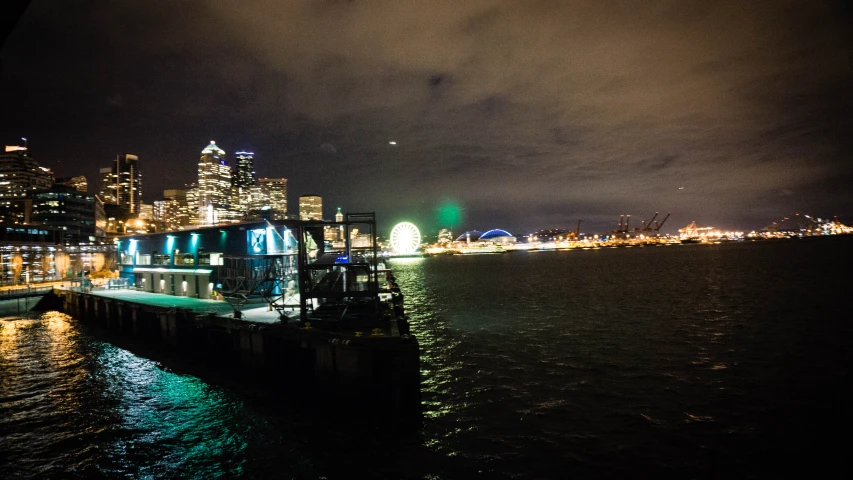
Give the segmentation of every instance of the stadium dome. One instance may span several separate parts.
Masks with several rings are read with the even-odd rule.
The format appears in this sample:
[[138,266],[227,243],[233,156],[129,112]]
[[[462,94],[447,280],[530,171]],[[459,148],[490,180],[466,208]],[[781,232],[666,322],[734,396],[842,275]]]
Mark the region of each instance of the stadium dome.
[[483,240],[494,239],[500,237],[514,237],[511,233],[501,229],[492,229],[482,234],[478,239]]
[[505,230],[499,229],[493,229],[484,233],[480,236],[478,241],[483,242],[488,242],[500,244],[507,244],[516,243],[517,239],[512,234]]

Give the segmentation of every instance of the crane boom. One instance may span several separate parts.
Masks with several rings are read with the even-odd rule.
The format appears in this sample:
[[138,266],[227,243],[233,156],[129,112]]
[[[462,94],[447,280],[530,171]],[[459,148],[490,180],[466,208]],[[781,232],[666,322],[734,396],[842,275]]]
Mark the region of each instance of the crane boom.
[[662,227],[666,221],[670,216],[670,213],[667,213],[667,214],[658,226],[657,225],[656,231],[659,231]]
[[658,216],[659,212],[655,212],[655,213],[651,220],[650,220],[644,225],[650,229],[652,224]]

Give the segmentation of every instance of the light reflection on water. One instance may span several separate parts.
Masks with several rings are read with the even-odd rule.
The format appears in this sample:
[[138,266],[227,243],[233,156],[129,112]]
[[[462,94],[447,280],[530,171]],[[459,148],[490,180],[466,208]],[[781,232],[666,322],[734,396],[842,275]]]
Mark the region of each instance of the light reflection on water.
[[14,474],[40,476],[63,472],[86,476],[130,476],[134,477],[189,476],[204,478],[239,475],[244,471],[249,437],[278,436],[273,432],[264,432],[264,422],[231,393],[208,384],[195,377],[164,371],[157,363],[106,343],[93,340],[78,330],[73,320],[61,313],[51,312],[38,317],[0,320],[0,410],[3,414],[0,418],[0,449],[11,463],[6,471]]
[[650,472],[678,478],[704,477],[710,465],[740,477],[763,477],[775,467],[786,469],[779,456],[825,466],[842,457],[814,425],[841,426],[843,386],[847,385],[851,331],[847,301],[853,293],[850,282],[839,282],[825,272],[850,264],[849,243],[780,243],[615,250],[389,260],[405,296],[406,310],[421,346],[425,426],[418,438],[403,440],[341,429],[315,430],[313,420],[259,403],[242,391],[183,375],[86,334],[75,321],[59,313],[0,321],[0,472],[35,478],[70,475],[84,477],[247,477],[348,478],[369,475],[375,478],[496,478],[635,477]]

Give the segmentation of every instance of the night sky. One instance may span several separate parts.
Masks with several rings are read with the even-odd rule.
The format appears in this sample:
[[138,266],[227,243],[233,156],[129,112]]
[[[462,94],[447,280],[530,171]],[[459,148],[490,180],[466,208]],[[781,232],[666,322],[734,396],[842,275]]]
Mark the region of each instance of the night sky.
[[163,190],[195,181],[199,153],[212,138],[230,155],[241,148],[255,151],[258,175],[288,177],[291,212],[300,193],[322,194],[328,219],[338,205],[346,211],[377,211],[384,225],[407,219],[431,231],[440,227],[439,212],[458,207],[462,214],[453,230],[503,228],[519,234],[550,227],[572,228],[582,218],[585,232],[616,227],[620,214],[630,213],[636,223],[657,211],[673,213],[664,231],[674,231],[692,221],[721,228],[760,228],[792,212],[853,217],[853,70],[851,57],[853,15],[846,2],[649,1],[607,2],[461,0],[444,1],[46,1],[33,0],[2,48],[0,140],[10,144],[25,136],[36,159],[60,176],[86,174],[95,193],[98,169],[123,152],[138,154],[142,163],[144,201],[160,200]]

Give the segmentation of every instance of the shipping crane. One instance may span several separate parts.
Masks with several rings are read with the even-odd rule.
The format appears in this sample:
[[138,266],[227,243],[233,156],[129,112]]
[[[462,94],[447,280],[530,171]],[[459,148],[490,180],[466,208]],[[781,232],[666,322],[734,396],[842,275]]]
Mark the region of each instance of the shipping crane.
[[655,232],[659,232],[659,231],[663,226],[666,221],[670,216],[670,213],[667,213],[666,217],[656,226],[655,231]]

